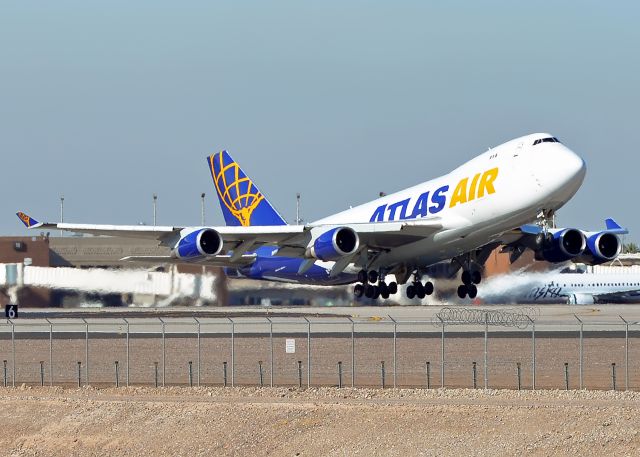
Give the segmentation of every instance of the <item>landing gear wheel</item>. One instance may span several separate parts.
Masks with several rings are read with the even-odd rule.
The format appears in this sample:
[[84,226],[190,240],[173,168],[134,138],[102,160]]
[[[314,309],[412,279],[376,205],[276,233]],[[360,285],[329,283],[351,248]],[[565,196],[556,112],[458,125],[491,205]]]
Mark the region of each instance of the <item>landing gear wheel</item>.
[[375,299],[378,299],[380,295],[380,287],[376,286],[372,286],[374,290],[373,297],[371,298]]
[[360,270],[357,275],[357,278],[358,282],[362,283],[366,283],[367,281],[367,271],[365,270]]
[[356,284],[354,288],[354,294],[356,298],[361,298],[364,294],[364,286],[361,284]]
[[467,286],[467,292],[470,299],[474,299],[477,295],[477,287],[473,284]]
[[460,285],[457,290],[458,297],[462,299],[463,299],[466,297],[467,293],[467,286],[463,285]]
[[428,281],[424,284],[425,295],[429,295],[433,294],[434,290],[434,286],[432,282]]
[[464,270],[461,275],[461,279],[464,285],[465,284],[466,285],[471,284],[471,275],[469,271],[468,270]]
[[414,285],[417,297],[421,299],[423,299],[425,296],[425,290],[423,284],[419,282],[415,282]]
[[374,270],[372,270],[368,272],[368,281],[371,283],[376,283],[378,280],[378,273]]
[[366,287],[365,285],[365,289],[364,293],[367,298],[373,298],[375,293],[375,286],[371,285],[367,285]]
[[406,290],[406,292],[407,298],[411,299],[415,298],[416,294],[416,291],[414,286],[413,285],[409,285]]
[[480,271],[476,270],[475,270],[471,272],[471,280],[473,284],[479,284],[481,281],[481,275]]
[[388,286],[388,293],[391,295],[396,294],[398,290],[398,287],[396,282],[390,282]]
[[389,288],[387,284],[383,282],[381,282],[379,286],[380,294],[383,297],[381,298],[387,299],[389,296]]

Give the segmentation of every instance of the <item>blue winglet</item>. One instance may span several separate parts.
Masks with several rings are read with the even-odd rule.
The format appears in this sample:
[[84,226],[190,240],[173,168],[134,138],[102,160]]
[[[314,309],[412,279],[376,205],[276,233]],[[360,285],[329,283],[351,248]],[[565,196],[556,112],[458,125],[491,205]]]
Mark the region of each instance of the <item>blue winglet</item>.
[[17,212],[16,214],[23,224],[28,228],[33,228],[41,224],[40,223],[40,222],[29,216],[26,213],[22,212]]
[[611,218],[607,218],[606,220],[605,218],[606,231],[611,233],[620,234],[628,234],[628,230],[621,227],[615,220]]

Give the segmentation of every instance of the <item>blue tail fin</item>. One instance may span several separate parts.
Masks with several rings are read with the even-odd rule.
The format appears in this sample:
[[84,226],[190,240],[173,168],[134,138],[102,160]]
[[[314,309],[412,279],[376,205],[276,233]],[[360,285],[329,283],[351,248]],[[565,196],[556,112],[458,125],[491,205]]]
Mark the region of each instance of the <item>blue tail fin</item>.
[[251,180],[225,150],[208,157],[209,166],[224,217],[228,226],[251,226],[286,225],[286,222],[267,200]]

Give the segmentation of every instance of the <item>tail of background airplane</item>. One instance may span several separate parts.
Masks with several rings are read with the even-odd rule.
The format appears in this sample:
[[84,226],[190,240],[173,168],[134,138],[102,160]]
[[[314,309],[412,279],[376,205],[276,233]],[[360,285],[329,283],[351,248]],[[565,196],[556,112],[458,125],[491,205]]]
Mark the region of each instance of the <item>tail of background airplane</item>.
[[286,222],[268,201],[251,180],[225,150],[208,157],[209,166],[224,217],[228,226],[252,226],[287,225]]

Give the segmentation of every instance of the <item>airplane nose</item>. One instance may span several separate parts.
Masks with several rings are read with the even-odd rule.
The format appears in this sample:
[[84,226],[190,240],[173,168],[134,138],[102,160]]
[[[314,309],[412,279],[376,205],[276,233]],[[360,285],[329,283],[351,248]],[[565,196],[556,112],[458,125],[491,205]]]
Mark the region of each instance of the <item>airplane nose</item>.
[[579,189],[586,175],[586,165],[583,159],[575,153],[563,145],[557,143],[552,145],[547,145],[543,154],[544,160],[541,160],[535,168],[534,174],[539,185],[544,189],[552,194],[560,193],[564,196],[571,196]]

